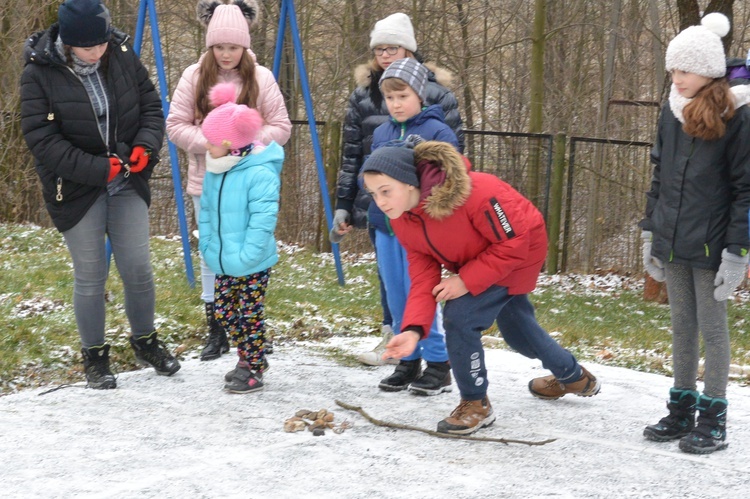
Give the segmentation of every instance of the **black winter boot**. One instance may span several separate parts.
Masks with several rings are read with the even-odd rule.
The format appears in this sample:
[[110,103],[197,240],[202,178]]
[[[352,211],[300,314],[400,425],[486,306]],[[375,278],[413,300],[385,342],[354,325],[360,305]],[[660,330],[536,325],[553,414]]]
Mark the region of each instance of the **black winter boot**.
[[394,373],[390,376],[382,380],[379,384],[379,388],[385,391],[401,391],[407,389],[410,383],[418,379],[421,373],[421,359],[414,360],[408,361],[401,360],[395,369]]
[[683,452],[698,454],[706,454],[729,447],[726,441],[726,429],[727,400],[720,398],[711,398],[701,394],[695,407],[699,412],[696,426],[691,433],[680,440],[679,447]]
[[693,390],[686,390],[670,388],[670,399],[667,405],[669,411],[669,415],[663,418],[656,424],[647,426],[644,430],[643,434],[646,439],[658,442],[664,442],[677,439],[689,434],[693,430],[695,423],[695,406],[698,396],[698,392]]
[[452,381],[450,371],[450,364],[447,360],[446,362],[427,362],[427,366],[420,377],[409,385],[409,391],[417,395],[424,395],[428,396],[437,395],[443,392],[449,392],[452,390],[451,385]]
[[228,352],[230,348],[229,342],[225,330],[216,320],[214,314],[214,302],[206,302],[205,308],[206,317],[209,328],[209,334],[207,342],[199,357],[202,361],[217,359],[223,354]]
[[116,388],[116,379],[110,369],[108,355],[111,346],[106,344],[101,346],[93,347],[87,349],[83,348],[81,351],[83,358],[84,370],[87,382],[87,387],[94,389],[112,389]]
[[129,340],[135,354],[136,360],[142,364],[153,367],[159,375],[171,376],[179,370],[181,366],[178,360],[174,358],[163,343],[158,339],[156,331],[146,335],[136,338],[131,336]]

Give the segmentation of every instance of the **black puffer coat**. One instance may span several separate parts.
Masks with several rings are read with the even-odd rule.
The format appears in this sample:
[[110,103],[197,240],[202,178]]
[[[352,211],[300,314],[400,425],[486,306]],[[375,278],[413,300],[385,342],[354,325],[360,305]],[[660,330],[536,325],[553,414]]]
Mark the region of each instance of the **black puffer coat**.
[[[381,73],[372,71],[369,64],[364,64],[355,69],[356,88],[350,97],[343,130],[344,138],[342,165],[338,177],[336,193],[336,209],[343,209],[351,213],[351,223],[358,228],[365,228],[367,224],[367,212],[371,198],[364,189],[360,189],[358,176],[364,159],[371,151],[373,131],[381,124],[388,120],[389,116],[387,106],[378,86]],[[430,70],[425,106],[437,104],[443,108],[446,123],[455,131],[461,152],[464,147],[464,135],[456,96],[446,86],[450,77],[448,72],[429,64],[425,64]]]
[[41,180],[46,207],[57,229],[62,232],[74,227],[106,188],[110,171],[109,154],[116,154],[127,163],[133,147],[139,145],[152,151],[151,161],[143,171],[129,176],[129,181],[146,202],[150,203],[148,180],[157,162],[164,135],[164,117],[159,96],[144,67],[127,41],[129,36],[114,29],[106,55],[106,73],[110,110],[110,151],[105,144],[89,96],[80,79],[61,59],[54,46],[58,33],[58,25],[54,24],[47,30],[36,33],[27,39],[24,49],[25,66],[21,79],[21,124],[25,139],[36,160],[36,170]]
[[725,135],[718,140],[706,141],[686,135],[667,102],[659,118],[657,139],[651,154],[654,167],[651,189],[647,195],[646,217],[639,225],[653,234],[652,255],[664,262],[670,262],[717,271],[721,262],[721,253],[724,248],[738,255],[750,247],[750,236],[748,230],[748,211],[750,207],[750,108],[743,106],[737,109],[734,117],[728,122]]

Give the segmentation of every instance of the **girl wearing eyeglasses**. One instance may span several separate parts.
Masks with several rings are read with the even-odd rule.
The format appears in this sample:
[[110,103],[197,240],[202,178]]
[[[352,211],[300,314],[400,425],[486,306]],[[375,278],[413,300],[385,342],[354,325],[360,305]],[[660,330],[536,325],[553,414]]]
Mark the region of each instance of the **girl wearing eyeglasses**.
[[[374,247],[374,232],[367,222],[367,211],[371,198],[358,183],[358,177],[365,158],[370,154],[374,129],[389,119],[389,113],[378,83],[385,69],[393,62],[408,57],[423,62],[421,55],[417,53],[417,45],[412,24],[408,16],[403,13],[395,13],[377,22],[370,35],[371,61],[355,68],[356,88],[350,97],[344,125],[344,148],[341,168],[339,172],[336,193],[337,200],[330,241],[337,243],[354,228],[368,228]],[[455,94],[446,87],[450,85],[452,75],[447,71],[427,62],[429,71],[424,106],[439,104],[444,111],[445,121],[454,131],[457,137],[460,151],[464,149],[464,138],[461,119]],[[363,363],[369,365],[381,365],[385,362],[381,358],[385,345],[392,336],[392,318],[387,306],[385,289],[381,281],[380,290],[383,313],[382,340],[373,351],[364,352],[357,358]]]

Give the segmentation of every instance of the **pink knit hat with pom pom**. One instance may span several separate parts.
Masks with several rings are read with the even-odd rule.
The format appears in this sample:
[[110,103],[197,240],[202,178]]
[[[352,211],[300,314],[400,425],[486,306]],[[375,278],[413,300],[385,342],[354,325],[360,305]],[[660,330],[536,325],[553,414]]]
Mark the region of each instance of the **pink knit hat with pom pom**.
[[236,104],[235,84],[229,83],[222,83],[214,86],[209,93],[209,100],[215,108],[207,114],[202,124],[202,131],[207,140],[213,145],[225,147],[231,149],[240,149],[249,145],[256,139],[263,124],[263,119],[257,111],[243,104]]

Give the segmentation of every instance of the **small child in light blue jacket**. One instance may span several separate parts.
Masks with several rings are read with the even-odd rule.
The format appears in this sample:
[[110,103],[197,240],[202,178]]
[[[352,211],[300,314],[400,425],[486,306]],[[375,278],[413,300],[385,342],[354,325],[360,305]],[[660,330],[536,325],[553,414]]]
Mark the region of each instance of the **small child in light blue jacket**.
[[235,86],[226,83],[216,85],[210,92],[209,97],[214,108],[203,121],[202,131],[207,140],[206,174],[204,178],[199,223],[199,247],[207,264],[216,274],[214,286],[214,312],[216,320],[230,333],[233,344],[237,345],[239,360],[235,369],[226,375],[225,389],[232,393],[249,393],[263,389],[263,372],[268,366],[265,356],[265,330],[264,301],[270,269],[278,260],[274,233],[277,221],[280,191],[280,175],[284,158],[283,148],[274,141],[265,146],[255,140],[263,123],[262,117],[254,109],[235,103]]

